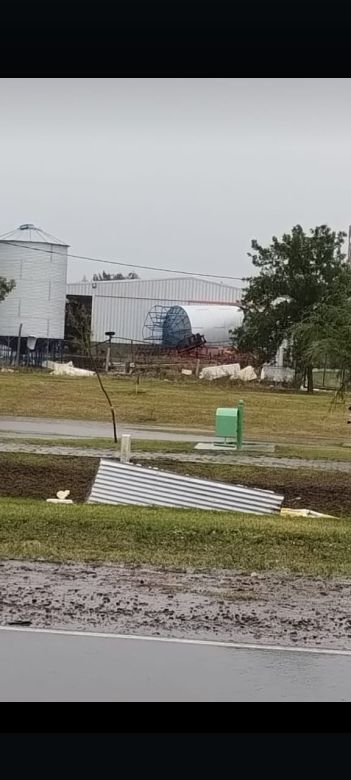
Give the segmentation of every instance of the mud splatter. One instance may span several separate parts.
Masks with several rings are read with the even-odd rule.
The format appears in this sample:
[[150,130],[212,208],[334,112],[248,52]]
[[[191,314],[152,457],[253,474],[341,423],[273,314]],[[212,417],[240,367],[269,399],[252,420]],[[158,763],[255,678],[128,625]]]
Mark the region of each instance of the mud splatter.
[[322,578],[273,573],[245,574],[227,571],[196,572],[191,570],[134,567],[121,565],[57,564],[42,562],[3,561],[0,565],[0,621],[2,625],[27,623],[34,627],[42,627],[108,631],[139,634],[263,643],[316,646],[351,650],[351,581],[339,579],[326,580]]

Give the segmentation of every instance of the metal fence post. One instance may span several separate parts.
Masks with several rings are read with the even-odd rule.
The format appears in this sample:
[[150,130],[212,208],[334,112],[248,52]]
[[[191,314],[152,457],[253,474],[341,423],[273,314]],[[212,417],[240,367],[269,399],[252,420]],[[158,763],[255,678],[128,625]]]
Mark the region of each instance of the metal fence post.
[[237,448],[238,450],[242,448],[243,441],[244,421],[244,403],[241,399],[238,404],[238,412],[237,435]]

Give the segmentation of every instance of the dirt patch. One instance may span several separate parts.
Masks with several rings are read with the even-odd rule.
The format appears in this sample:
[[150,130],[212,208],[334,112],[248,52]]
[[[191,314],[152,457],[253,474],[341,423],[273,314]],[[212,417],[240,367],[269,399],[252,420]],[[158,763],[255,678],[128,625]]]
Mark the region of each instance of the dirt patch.
[[67,489],[71,491],[71,496],[74,501],[81,502],[85,501],[96,473],[99,461],[98,459],[54,456],[34,456],[0,453],[0,495],[8,497],[46,499],[55,496],[58,490]]
[[0,620],[2,625],[26,625],[36,627],[110,631],[125,633],[289,645],[293,644],[344,649],[351,649],[351,580],[335,579],[326,581],[321,578],[272,573],[244,574],[222,570],[201,572],[115,565],[59,564],[31,562],[8,561],[0,563]]
[[[292,507],[304,507],[329,514],[340,515],[351,515],[351,481],[348,473],[321,471],[304,469],[298,470],[249,466],[226,465],[213,463],[187,463],[164,459],[154,460],[142,464],[174,472],[258,488],[273,490],[285,496],[284,505]],[[31,455],[19,453],[0,453],[0,496],[44,499],[54,496],[59,489],[70,489],[73,500],[77,502],[84,502],[88,495],[97,470],[99,459],[94,458],[51,455]]]

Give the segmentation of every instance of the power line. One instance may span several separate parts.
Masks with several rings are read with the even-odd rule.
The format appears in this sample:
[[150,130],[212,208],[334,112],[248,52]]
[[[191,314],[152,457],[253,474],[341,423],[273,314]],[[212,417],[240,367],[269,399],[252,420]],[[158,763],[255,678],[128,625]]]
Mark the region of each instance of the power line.
[[[115,265],[128,268],[133,268],[141,270],[157,271],[169,273],[173,273],[183,275],[217,279],[225,279],[235,281],[245,281],[245,277],[239,277],[217,274],[213,274],[194,272],[158,267],[128,263],[123,261],[110,260],[106,260],[89,256],[85,256],[71,253],[67,253],[68,258],[94,262],[106,265]],[[36,247],[29,246],[24,242],[26,249],[42,253],[53,254],[52,250],[47,250]],[[22,245],[22,242],[6,241],[7,244],[18,247]]]

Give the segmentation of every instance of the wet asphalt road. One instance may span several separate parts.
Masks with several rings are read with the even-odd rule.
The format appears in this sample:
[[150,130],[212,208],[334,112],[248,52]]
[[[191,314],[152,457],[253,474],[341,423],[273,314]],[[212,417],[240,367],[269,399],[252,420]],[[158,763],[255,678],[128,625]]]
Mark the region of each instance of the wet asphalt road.
[[[51,419],[9,416],[0,416],[0,434],[17,435],[28,437],[36,436],[47,437],[65,437],[80,438],[111,437],[111,423],[107,423],[96,421]],[[134,427],[127,424],[118,425],[118,435],[129,434],[139,439],[153,440],[186,441],[199,442],[199,432],[178,432],[172,428],[168,429],[148,428],[141,426]],[[213,441],[213,436],[201,434],[201,441]]]
[[0,630],[0,702],[7,702],[226,702],[351,702],[351,655],[328,654],[279,650],[238,648],[211,644],[153,641],[112,636],[17,630]]

